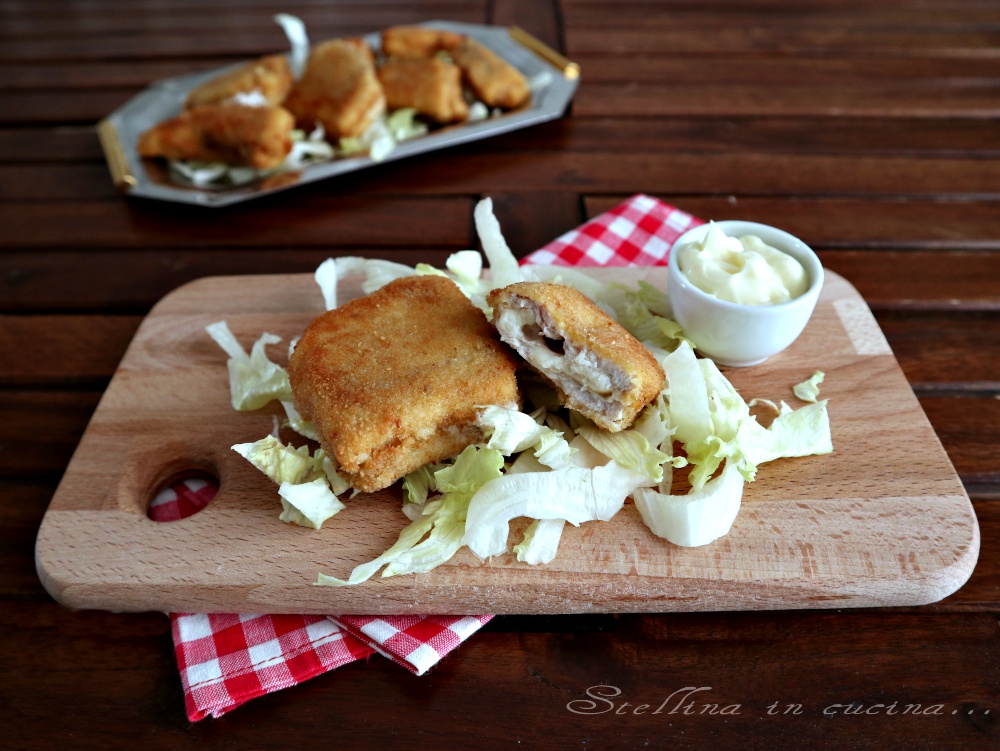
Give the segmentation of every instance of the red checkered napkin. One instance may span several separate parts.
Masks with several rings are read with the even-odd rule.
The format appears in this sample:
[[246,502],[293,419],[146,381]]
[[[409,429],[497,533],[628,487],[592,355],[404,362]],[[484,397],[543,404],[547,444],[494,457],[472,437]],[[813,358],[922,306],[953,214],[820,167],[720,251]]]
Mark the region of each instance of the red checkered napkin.
[[[173,636],[189,720],[196,721],[210,715],[217,717],[251,699],[292,685],[377,652],[420,676],[426,672],[494,616],[364,616],[171,614]],[[522,259],[521,263],[590,266],[642,266],[666,264],[671,245],[686,230],[703,222],[649,196],[638,194]],[[214,484],[192,477],[159,494],[150,506],[149,516],[157,521],[174,521],[191,515],[209,503],[218,489]]]
[[[192,722],[208,716],[218,717],[251,699],[283,689],[353,661],[380,653],[419,676],[426,672],[494,616],[355,616],[224,614],[170,614],[173,637],[188,717]],[[218,486],[200,478],[188,478],[159,493],[149,506],[149,516],[156,521],[169,522],[189,516],[212,501]]]
[[672,244],[687,230],[705,222],[647,195],[637,194],[619,205],[565,234],[521,260],[521,264],[540,264],[574,266],[643,266],[666,265]]
[[314,676],[371,655],[375,650],[346,632],[329,618],[318,615],[243,615],[171,614],[172,631],[188,717],[193,722],[210,715],[217,717],[253,698],[297,684]]

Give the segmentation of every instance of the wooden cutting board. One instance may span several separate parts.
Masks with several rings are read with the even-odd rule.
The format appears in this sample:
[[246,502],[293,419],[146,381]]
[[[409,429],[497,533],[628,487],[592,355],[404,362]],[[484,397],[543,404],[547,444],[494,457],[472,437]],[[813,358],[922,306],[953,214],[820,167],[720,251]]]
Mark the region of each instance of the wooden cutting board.
[[[777,461],[761,466],[757,481],[746,486],[742,510],[729,535],[707,546],[690,549],[674,546],[648,532],[631,500],[612,521],[567,528],[554,562],[530,567],[509,554],[482,563],[465,548],[448,563],[426,574],[373,579],[355,587],[315,587],[318,571],[346,579],[354,566],[385,552],[405,525],[399,487],[348,501],[348,507],[318,531],[282,523],[275,485],[229,448],[271,432],[275,410],[239,414],[230,408],[225,355],[203,330],[207,324],[224,319],[246,348],[265,330],[292,340],[323,307],[311,275],[221,277],[198,280],[166,296],[143,322],[100,403],[43,520],[36,546],[37,569],[48,592],[67,607],[132,611],[365,614],[650,612],[916,605],[936,601],[958,589],[969,578],[979,554],[979,526],[966,493],[866,304],[845,279],[831,272],[808,329],[790,349],[755,368],[723,370],[746,399],[760,397],[797,405],[790,386],[823,369],[835,450],[831,455]],[[221,481],[217,498],[201,512],[178,522],[156,523],[146,517],[148,502],[168,481],[192,470],[212,473]],[[594,270],[596,276],[666,286],[662,269]],[[341,301],[361,293],[341,286]],[[281,345],[270,350],[275,361],[284,362]],[[525,525],[514,523],[511,545]]]

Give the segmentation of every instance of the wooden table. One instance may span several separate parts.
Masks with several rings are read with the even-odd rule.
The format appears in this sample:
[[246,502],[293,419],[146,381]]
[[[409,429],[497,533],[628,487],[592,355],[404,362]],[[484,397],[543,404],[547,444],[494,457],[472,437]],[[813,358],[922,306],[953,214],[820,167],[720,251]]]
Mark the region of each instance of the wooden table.
[[[6,0],[0,4],[0,492],[0,687],[7,748],[386,748],[813,748],[988,748],[1000,738],[1000,205],[1000,3],[980,0],[857,2],[660,2],[408,0],[350,4],[306,0],[289,6],[252,0],[81,2]],[[867,300],[973,501],[983,535],[979,565],[966,586],[940,603],[907,609],[692,614],[499,617],[424,678],[413,677],[381,658],[354,664],[244,706],[221,719],[187,723],[166,616],[67,610],[51,600],[36,577],[32,549],[40,520],[90,416],[143,316],[160,297],[189,280],[212,275],[310,271],[327,256],[351,254],[440,264],[450,252],[475,245],[470,213],[478,197],[491,195],[511,245],[522,255],[637,192],[651,194],[702,218],[743,218],[778,225],[810,241],[827,267],[849,279]],[[284,42],[269,19],[278,9],[301,15],[315,39],[434,19],[520,26],[580,64],[584,75],[568,118],[216,212],[122,198],[111,185],[94,124],[151,81],[279,50]]]

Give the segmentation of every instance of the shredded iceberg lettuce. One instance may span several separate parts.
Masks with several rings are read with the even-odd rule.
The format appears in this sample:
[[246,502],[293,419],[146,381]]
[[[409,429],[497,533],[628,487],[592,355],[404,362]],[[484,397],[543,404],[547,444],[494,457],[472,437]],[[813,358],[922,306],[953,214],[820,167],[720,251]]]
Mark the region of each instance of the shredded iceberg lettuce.
[[518,561],[534,565],[550,563],[556,556],[562,533],[566,523],[565,519],[545,519],[543,520],[534,520],[525,531],[522,542],[516,545],[513,549]]
[[326,311],[332,310],[336,308],[337,302],[338,266],[334,258],[328,258],[319,265],[314,273],[314,278],[322,294]]
[[469,504],[483,486],[502,477],[503,457],[497,450],[469,446],[458,456],[453,464],[434,472],[434,481],[442,496],[426,503],[421,514],[402,530],[397,542],[379,557],[354,569],[346,581],[320,573],[316,583],[320,585],[342,586],[358,584],[367,580],[384,567],[383,577],[426,572],[451,559],[462,546]]
[[599,452],[615,461],[621,466],[639,473],[656,483],[663,481],[664,465],[672,461],[672,457],[650,445],[649,439],[640,431],[631,429],[613,433],[601,429],[593,425],[583,424],[577,428],[576,433],[588,442]]
[[283,521],[317,529],[321,528],[323,523],[345,507],[336,497],[349,489],[349,485],[338,473],[334,465],[321,449],[312,454],[307,446],[295,448],[282,443],[272,434],[254,442],[233,445],[232,449],[245,458],[279,487],[278,491],[283,510],[279,518]]
[[[485,439],[445,462],[424,466],[403,478],[403,514],[409,521],[391,548],[373,560],[355,567],[346,580],[320,573],[316,584],[342,586],[363,583],[381,570],[382,577],[429,571],[452,558],[463,546],[482,559],[506,553],[512,519],[530,519],[522,540],[512,548],[519,562],[548,564],[556,556],[565,525],[611,519],[631,496],[649,530],[679,546],[705,545],[729,532],[740,510],[745,484],[755,480],[759,465],[776,459],[828,453],[833,450],[827,401],[816,401],[821,371],[793,389],[809,405],[796,409],[760,398],[746,402],[712,360],[698,357],[671,315],[667,295],[642,282],[636,289],[601,283],[576,270],[520,267],[502,235],[489,198],[477,203],[474,222],[492,275],[483,275],[483,257],[476,250],[461,251],[450,256],[444,270],[355,257],[326,260],[314,275],[327,309],[336,308],[338,280],[359,273],[365,295],[394,280],[414,274],[440,274],[450,279],[486,313],[485,296],[492,288],[528,279],[570,283],[619,320],[655,354],[666,374],[666,386],[629,429],[615,433],[600,430],[579,413],[562,411],[549,397],[550,387],[525,382],[525,393],[537,410],[529,413],[502,406],[481,406],[478,422]],[[318,529],[345,506],[337,497],[351,488],[322,449],[293,448],[272,437],[232,447],[279,485],[283,520]],[[265,347],[280,340],[271,334],[261,335],[247,355],[223,321],[207,328],[228,355],[233,407],[256,410],[275,398],[283,404],[290,429],[317,441],[316,429],[298,414],[291,400],[287,372],[267,358]],[[674,470],[687,467],[691,490],[685,494],[672,493]],[[767,427],[758,422],[750,407],[769,404],[778,414]]]
[[274,435],[268,435],[256,442],[233,445],[232,449],[252,464],[274,482],[279,485],[284,483],[297,484],[305,481],[307,477],[315,473],[315,467],[307,447],[296,449],[281,443]]
[[635,504],[645,524],[655,534],[678,546],[693,547],[705,545],[728,533],[739,512],[744,486],[744,479],[734,464],[728,463],[721,474],[708,482],[700,488],[683,495],[670,495],[647,488],[638,488],[634,494]]
[[297,79],[301,77],[304,72],[310,49],[310,45],[304,22],[299,18],[293,15],[285,13],[278,13],[272,19],[281,26],[288,40],[290,46],[289,63],[293,76]]
[[[687,495],[672,495],[668,492],[639,489],[633,497],[645,523],[656,534],[675,544],[686,546],[704,545],[728,533],[739,511],[745,482],[754,480],[760,464],[780,458],[830,453],[833,449],[829,418],[824,400],[794,411],[782,402],[779,416],[765,429],[750,412],[750,407],[710,359],[696,359],[688,344],[683,344],[664,360],[667,383],[660,409],[664,409],[691,466],[689,477],[692,489]],[[725,463],[720,474],[715,473]]]
[[324,522],[346,507],[339,500],[324,477],[320,477],[308,482],[300,483],[282,482],[278,491],[282,503],[283,511],[279,518],[282,521],[320,530]]
[[378,259],[368,259],[360,257],[349,256],[337,259],[333,268],[333,275],[328,271],[323,285],[333,284],[335,290],[338,279],[355,274],[360,274],[364,276],[361,288],[364,294],[370,294],[396,279],[416,274],[415,268],[400,263]]
[[627,497],[649,480],[646,476],[621,467],[613,461],[592,470],[569,465],[549,472],[508,474],[493,480],[483,487],[470,501],[463,541],[480,559],[500,555],[506,551],[510,520],[520,517],[535,519],[563,519],[575,525],[590,521],[608,521],[621,509]]
[[280,337],[267,333],[262,334],[253,345],[249,356],[238,342],[224,320],[206,326],[206,331],[229,356],[227,363],[230,379],[230,387],[232,406],[237,411],[258,410],[273,400],[291,401],[292,397],[287,371],[269,359],[265,349],[267,345],[281,342]]
[[478,202],[474,210],[474,218],[476,229],[491,271],[491,283],[494,288],[501,288],[524,279],[518,262],[502,234],[499,223],[492,210],[492,198],[485,198]]
[[793,386],[793,393],[801,400],[807,402],[816,402],[819,392],[819,385],[825,380],[825,374],[821,371],[815,371],[809,379]]

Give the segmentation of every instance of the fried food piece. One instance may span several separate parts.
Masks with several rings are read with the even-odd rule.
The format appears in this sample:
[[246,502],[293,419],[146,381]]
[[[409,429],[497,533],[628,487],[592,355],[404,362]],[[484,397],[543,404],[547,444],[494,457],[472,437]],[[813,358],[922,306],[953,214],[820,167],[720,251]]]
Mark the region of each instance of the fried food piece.
[[321,123],[329,139],[359,136],[379,117],[385,112],[386,104],[384,93],[376,75],[373,51],[362,39],[334,39],[318,45],[311,50],[303,76],[294,84],[283,105],[295,116],[300,126],[308,130]]
[[455,32],[417,26],[395,26],[382,31],[381,40],[382,51],[386,56],[395,57],[431,57],[441,51],[451,51],[461,43],[465,36]]
[[287,59],[282,55],[271,55],[252,62],[214,78],[189,91],[184,108],[189,109],[200,105],[225,103],[237,95],[258,92],[270,106],[280,106],[293,83],[293,75]]
[[228,104],[209,104],[197,106],[176,117],[158,124],[140,136],[137,146],[138,153],[143,157],[216,162],[267,169],[279,166],[292,149],[291,132],[294,126],[294,117],[282,107],[250,107]]
[[336,460],[342,474],[354,488],[367,492],[382,489],[422,465],[450,457],[485,438],[476,422],[481,406],[520,406],[520,395],[515,375],[518,359],[502,344],[487,319],[449,279],[436,276],[412,276],[396,280],[368,296],[351,301],[318,317],[308,326],[294,350],[288,368],[295,404],[302,415],[313,421],[325,450]]
[[463,97],[460,69],[452,63],[433,57],[427,58],[400,58],[387,60],[377,72],[385,93],[388,109],[393,110],[406,107],[411,107],[439,123],[463,122],[468,116],[468,107]]
[[452,57],[462,70],[466,81],[477,97],[490,107],[509,109],[517,107],[526,102],[530,96],[530,90],[523,74],[513,66],[474,39],[467,38],[451,51]]
[[641,409],[658,395],[665,383],[664,372],[654,356],[630,333],[585,296],[571,287],[552,283],[520,282],[490,292],[486,300],[493,309],[493,320],[502,340],[510,345],[537,371],[553,384],[559,393],[562,404],[578,411],[609,431],[617,432],[630,426]]

